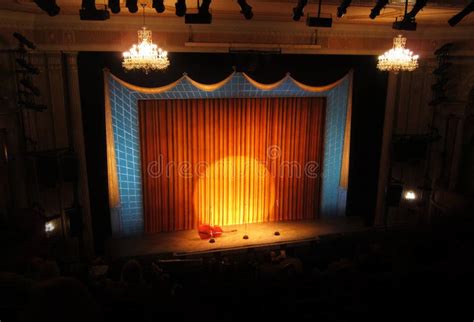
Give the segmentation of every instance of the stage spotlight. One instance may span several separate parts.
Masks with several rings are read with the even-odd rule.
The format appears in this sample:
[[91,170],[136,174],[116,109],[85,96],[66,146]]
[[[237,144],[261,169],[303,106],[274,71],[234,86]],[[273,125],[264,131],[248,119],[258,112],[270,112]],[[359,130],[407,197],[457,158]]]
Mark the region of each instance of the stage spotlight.
[[198,7],[198,13],[191,13],[185,14],[185,23],[188,24],[211,24],[212,20],[212,16],[209,10],[210,8],[211,0],[204,0]]
[[411,18],[414,18],[423,7],[425,7],[428,0],[417,0],[411,11],[405,15]]
[[415,31],[417,27],[417,24],[414,17],[410,17],[406,15],[405,15],[402,20],[400,20],[396,19],[392,26],[393,29],[400,30]]
[[308,1],[306,0],[299,0],[297,6],[293,8],[293,20],[295,21],[299,21],[304,14],[304,7],[307,5]]
[[321,17],[322,0],[319,0],[319,3],[317,16],[309,16],[308,15],[306,24],[310,27],[320,27],[331,28],[332,24],[332,18],[330,14],[329,17]]
[[446,90],[445,89],[445,87],[447,83],[449,80],[445,75],[441,75],[441,77],[436,83],[431,86],[432,91],[438,92]]
[[126,0],[126,6],[128,9],[130,13],[136,13],[138,10],[138,0]]
[[25,46],[32,50],[36,49],[36,45],[35,45],[25,37],[19,33],[18,32],[14,32],[13,35],[20,43],[20,44]]
[[176,13],[175,11],[176,16],[181,17],[183,17],[186,13],[187,7],[186,9],[186,4],[185,0],[177,0],[176,4],[175,2]]
[[25,55],[29,53],[28,52],[27,49],[23,46],[21,46],[23,45],[19,46],[19,48],[15,50],[21,55]]
[[446,43],[435,51],[434,54],[436,56],[446,56],[448,55],[450,50],[453,46],[453,43]]
[[[96,8],[95,0],[82,0],[82,7],[79,12],[80,12],[80,19],[83,20],[106,20],[110,18],[110,15],[108,10],[104,9],[100,9],[100,10]],[[105,4],[104,7],[106,7]]]
[[448,72],[452,65],[453,64],[448,62],[446,63],[440,64],[440,66],[433,71],[434,76],[435,75],[442,76],[446,74]]
[[22,85],[32,93],[36,96],[40,96],[41,94],[39,88],[38,88],[31,83],[32,82],[27,79],[24,79],[20,80],[21,85]]
[[164,0],[153,0],[152,7],[159,13],[163,13],[165,11]]
[[20,101],[17,103],[23,108],[30,110],[35,110],[33,111],[41,112],[47,109],[47,106],[42,104],[37,104],[32,102],[28,102]]
[[350,5],[352,0],[342,0],[341,4],[340,5],[337,9],[337,17],[340,18],[344,16],[347,12],[347,9]]
[[244,15],[244,17],[248,20],[252,19],[253,15],[252,8],[250,5],[248,5],[246,0],[239,0],[237,1],[241,8],[241,9],[240,13]]
[[375,7],[371,10],[371,12],[369,16],[371,19],[375,19],[380,13],[381,10],[387,5],[389,1],[387,0],[377,0]]
[[201,5],[200,5],[198,10],[200,15],[210,15],[209,9],[210,9],[211,0],[203,0]]
[[108,7],[111,9],[112,13],[117,14],[120,12],[120,0],[108,0]]
[[453,27],[459,23],[462,19],[468,15],[473,11],[474,11],[474,0],[472,0],[470,4],[466,6],[463,10],[448,20],[449,25]]
[[60,7],[56,4],[56,0],[34,0],[34,4],[35,2],[37,6],[44,11],[50,16],[56,16],[60,11]]
[[93,11],[96,10],[95,0],[82,0],[82,4],[81,9],[89,11]]
[[408,7],[408,0],[406,0],[405,5],[405,11],[404,15],[400,20],[397,18],[392,27],[393,29],[400,30],[415,31],[417,27],[417,22],[416,24],[415,18],[416,14],[426,5],[427,1],[428,0],[417,0],[414,6],[410,12],[407,11]]
[[21,58],[17,58],[16,61],[18,64],[19,65],[27,71],[25,72],[31,73],[29,74],[39,75],[40,73],[39,69],[26,61],[26,60]]

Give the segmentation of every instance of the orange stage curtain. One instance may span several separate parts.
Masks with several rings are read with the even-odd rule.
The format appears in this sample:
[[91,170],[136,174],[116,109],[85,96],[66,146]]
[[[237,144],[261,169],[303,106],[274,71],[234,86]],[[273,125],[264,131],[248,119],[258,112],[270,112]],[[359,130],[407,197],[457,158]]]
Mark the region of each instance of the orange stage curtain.
[[255,98],[241,99],[222,99],[154,100],[139,101],[140,132],[145,232],[158,232],[191,229],[202,223],[228,225],[270,221],[311,219],[317,217],[319,211],[320,183],[325,111],[325,98]]

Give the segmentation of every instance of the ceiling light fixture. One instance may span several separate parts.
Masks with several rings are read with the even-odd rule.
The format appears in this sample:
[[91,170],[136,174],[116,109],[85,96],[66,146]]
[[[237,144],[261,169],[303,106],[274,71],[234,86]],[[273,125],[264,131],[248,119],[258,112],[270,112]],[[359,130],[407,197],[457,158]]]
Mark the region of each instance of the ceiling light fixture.
[[406,190],[408,191],[405,191],[404,195],[404,199],[410,201],[416,200],[417,199],[417,195],[416,195],[415,191],[411,190]]
[[203,14],[209,14],[210,5],[212,0],[204,0],[201,2],[203,3],[199,5],[199,12]]
[[170,64],[168,57],[168,53],[160,48],[152,42],[152,31],[147,29],[145,25],[145,11],[146,3],[140,4],[143,8],[143,27],[138,32],[138,44],[134,44],[128,51],[123,53],[123,60],[122,65],[125,70],[143,70],[146,74],[151,70],[165,70]]
[[116,14],[120,12],[120,0],[108,0],[108,7],[111,9],[112,13]]
[[22,67],[24,72],[35,75],[39,75],[40,74],[40,70],[36,67],[25,60],[26,59],[21,58],[17,58],[16,61],[18,64],[18,65]]
[[44,11],[50,16],[56,16],[60,11],[60,7],[56,4],[56,0],[34,0],[34,4],[35,2],[37,6]]
[[21,47],[25,47],[25,46],[32,50],[36,49],[36,45],[21,34],[17,32],[14,32],[13,35],[19,42]]
[[79,9],[80,16],[80,20],[95,20],[97,21],[106,20],[110,18],[110,14],[106,7],[106,5],[104,5],[104,9],[97,9],[96,6],[96,0],[82,0],[82,5],[80,11]]
[[293,20],[295,21],[299,21],[304,14],[304,7],[307,5],[308,1],[309,0],[299,0],[297,6],[293,8]]
[[158,13],[163,13],[165,11],[164,0],[153,0],[152,5],[152,6],[157,12]]
[[322,11],[321,13],[322,4],[322,0],[319,0],[318,11],[318,12],[317,16],[309,16],[308,15],[306,24],[310,27],[324,27],[328,28],[332,27],[332,17],[329,13],[329,15],[324,15],[327,17],[322,17]]
[[426,5],[428,1],[429,0],[416,0],[416,1],[412,9],[409,13],[406,14],[406,16],[413,18],[417,15],[419,11],[423,9]]
[[453,27],[459,23],[462,19],[474,11],[474,0],[472,0],[470,4],[469,4],[460,12],[448,20],[449,25]]
[[55,226],[53,222],[48,222],[46,223],[45,224],[45,232],[47,233],[51,233],[53,230],[54,232]]
[[138,0],[126,0],[126,6],[128,9],[130,13],[136,13],[138,10]]
[[176,16],[181,17],[182,17],[186,14],[187,8],[186,9],[186,4],[185,0],[177,0],[177,2],[175,4],[176,11],[175,12]]
[[377,0],[376,4],[372,10],[369,16],[371,19],[375,19],[376,17],[380,15],[380,11],[387,5],[389,1],[387,0]]
[[378,57],[378,61],[377,68],[382,71],[387,71],[397,73],[400,71],[411,71],[415,70],[418,66],[418,55],[413,55],[413,52],[405,48],[406,42],[406,38],[399,35],[393,39],[393,48],[386,52],[382,55]]
[[347,8],[350,6],[351,2],[351,0],[342,0],[341,4],[340,5],[337,9],[337,17],[340,18],[344,16],[347,12]]
[[185,16],[185,23],[188,24],[211,24],[212,22],[212,15],[210,12],[210,8],[211,0],[203,0],[201,4],[199,0],[198,1],[198,9],[197,13],[187,13]]
[[415,31],[417,27],[417,22],[416,24],[415,17],[416,15],[426,3],[426,0],[418,0],[410,13],[408,13],[408,0],[405,0],[405,10],[404,14],[400,19],[399,21],[398,17],[395,22],[393,24],[392,28],[398,30],[402,30]]
[[249,6],[246,0],[239,0],[237,1],[241,8],[241,9],[240,13],[244,15],[245,19],[249,20],[252,19],[253,15],[252,8],[250,5]]

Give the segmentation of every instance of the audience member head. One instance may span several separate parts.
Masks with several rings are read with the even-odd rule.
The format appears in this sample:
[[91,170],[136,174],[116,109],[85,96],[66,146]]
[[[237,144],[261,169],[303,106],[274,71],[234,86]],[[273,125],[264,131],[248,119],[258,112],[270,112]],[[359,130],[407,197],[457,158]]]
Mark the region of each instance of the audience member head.
[[60,276],[60,271],[58,266],[56,262],[54,261],[50,261],[46,260],[41,263],[41,264],[39,268],[38,276],[39,280],[46,280],[58,277]]
[[121,281],[126,284],[129,285],[135,285],[140,284],[144,281],[143,280],[142,268],[139,262],[135,260],[129,260],[123,267],[121,273]]

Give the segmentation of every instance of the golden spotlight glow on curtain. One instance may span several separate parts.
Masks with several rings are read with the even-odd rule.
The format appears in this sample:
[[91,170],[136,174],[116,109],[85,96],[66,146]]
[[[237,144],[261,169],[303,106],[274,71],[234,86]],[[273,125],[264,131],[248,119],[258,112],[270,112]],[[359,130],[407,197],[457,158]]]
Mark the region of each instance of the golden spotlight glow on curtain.
[[240,99],[227,99],[151,100],[139,101],[141,153],[144,207],[145,232],[171,231],[195,228],[200,223],[225,225],[284,220],[316,219],[319,210],[320,178],[324,128],[325,98],[256,98]]

